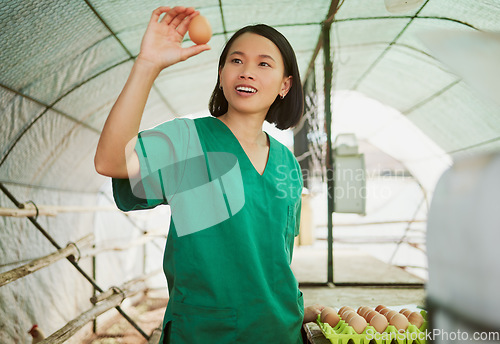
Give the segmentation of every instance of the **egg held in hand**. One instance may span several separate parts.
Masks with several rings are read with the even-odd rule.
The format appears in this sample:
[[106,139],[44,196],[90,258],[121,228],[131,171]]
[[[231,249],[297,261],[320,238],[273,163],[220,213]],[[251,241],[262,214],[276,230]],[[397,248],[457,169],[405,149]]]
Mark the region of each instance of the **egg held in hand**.
[[210,24],[206,18],[201,15],[197,15],[199,16],[194,17],[190,23],[188,29],[190,39],[196,44],[206,44],[210,39],[212,35],[212,30]]

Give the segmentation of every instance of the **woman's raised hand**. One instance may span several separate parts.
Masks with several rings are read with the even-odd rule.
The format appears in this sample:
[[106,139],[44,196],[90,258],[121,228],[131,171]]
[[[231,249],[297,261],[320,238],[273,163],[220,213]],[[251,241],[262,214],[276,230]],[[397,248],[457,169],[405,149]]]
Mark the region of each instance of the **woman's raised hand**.
[[[173,8],[167,7],[160,7],[154,10],[146,31],[142,40],[140,52],[137,59],[145,61],[151,64],[160,71],[169,66],[210,49],[207,44],[193,46],[185,48],[181,47],[182,40],[186,33],[189,25],[192,19],[200,13],[191,7],[187,8],[178,6]],[[160,16],[165,13],[164,17],[160,21]]]

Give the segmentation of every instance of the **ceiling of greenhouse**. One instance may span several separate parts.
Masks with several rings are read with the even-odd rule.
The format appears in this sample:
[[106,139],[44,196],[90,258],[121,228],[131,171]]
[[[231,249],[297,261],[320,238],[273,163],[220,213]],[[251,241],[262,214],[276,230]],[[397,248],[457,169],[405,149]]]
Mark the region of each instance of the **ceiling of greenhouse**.
[[[141,128],[146,128],[174,117],[205,112],[211,92],[216,82],[218,57],[225,42],[233,32],[248,24],[265,23],[275,27],[287,37],[295,50],[303,80],[308,74],[308,67],[315,58],[317,85],[322,85],[322,53],[318,54],[322,23],[337,6],[337,1],[325,0],[301,1],[238,0],[196,1],[98,1],[94,0],[44,1],[10,0],[0,4],[0,107],[2,116],[0,130],[0,182],[83,192],[96,192],[105,180],[94,171],[93,158],[99,135],[107,115],[121,90],[139,50],[141,40],[152,11],[159,6],[189,5],[194,7],[210,20],[214,34],[210,42],[212,49],[163,71],[156,81],[148,101]],[[449,61],[432,34],[425,39],[425,33],[452,30],[460,43],[461,34],[486,31],[500,31],[500,0],[414,0],[415,8],[396,13],[388,11],[384,0],[341,0],[331,28],[331,54],[334,64],[333,91],[350,90],[359,92],[397,110],[445,152],[453,155],[473,151],[500,148],[500,106],[493,101]],[[193,44],[186,38],[185,46]]]

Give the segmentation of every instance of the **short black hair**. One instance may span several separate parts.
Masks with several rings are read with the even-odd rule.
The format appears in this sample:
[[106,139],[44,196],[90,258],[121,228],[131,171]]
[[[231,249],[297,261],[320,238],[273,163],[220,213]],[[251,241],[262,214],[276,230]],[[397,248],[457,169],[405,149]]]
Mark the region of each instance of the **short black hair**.
[[[292,76],[292,84],[290,89],[286,96],[282,99],[278,96],[269,109],[265,120],[276,125],[276,127],[282,130],[296,126],[299,122],[303,113],[303,93],[297,61],[293,49],[287,39],[279,32],[275,29],[265,24],[258,24],[244,27],[236,32],[234,34],[225,45],[220,57],[218,67],[219,72],[223,68],[230,48],[232,44],[238,37],[247,32],[256,34],[264,37],[270,40],[277,46],[281,53],[284,64],[284,71],[286,76]],[[218,76],[217,81],[209,102],[209,109],[212,116],[218,117],[226,113],[228,109],[228,103],[222,91],[219,87],[220,83],[220,76]]]

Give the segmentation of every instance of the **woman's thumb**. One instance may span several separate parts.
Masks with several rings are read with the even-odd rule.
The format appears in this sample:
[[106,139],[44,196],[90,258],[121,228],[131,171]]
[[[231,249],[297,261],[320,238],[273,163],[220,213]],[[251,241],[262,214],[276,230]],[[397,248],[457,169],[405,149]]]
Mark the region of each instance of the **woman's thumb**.
[[203,45],[196,45],[182,49],[181,58],[183,61],[204,51],[209,50],[212,48],[210,46],[206,44],[201,44]]

